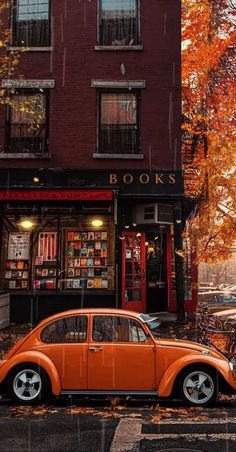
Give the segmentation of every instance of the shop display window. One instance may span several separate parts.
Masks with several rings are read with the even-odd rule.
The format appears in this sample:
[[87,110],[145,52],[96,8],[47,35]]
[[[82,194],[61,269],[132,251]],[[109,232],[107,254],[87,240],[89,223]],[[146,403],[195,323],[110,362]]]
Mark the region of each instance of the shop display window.
[[64,258],[65,264],[66,280],[64,285],[66,289],[107,289],[112,287],[113,283],[111,280],[111,267],[109,259],[110,255],[108,233],[108,229],[95,230],[91,229],[69,230],[65,230],[65,253]]
[[46,290],[56,289],[57,285],[57,231],[43,231],[38,234],[36,246],[36,254],[34,258],[34,273],[33,288],[39,290],[41,289]]
[[4,261],[4,289],[29,289],[29,269],[30,247],[30,232],[9,232],[6,245],[7,249]]
[[2,250],[1,287],[6,290],[56,291],[81,290],[92,291],[96,289],[107,290],[114,290],[114,225],[112,217],[103,219],[103,227],[91,228],[91,217],[85,215],[71,216],[63,215],[53,216],[46,215],[36,216],[25,216],[28,230],[24,231],[21,215],[12,217],[5,215],[2,240]]

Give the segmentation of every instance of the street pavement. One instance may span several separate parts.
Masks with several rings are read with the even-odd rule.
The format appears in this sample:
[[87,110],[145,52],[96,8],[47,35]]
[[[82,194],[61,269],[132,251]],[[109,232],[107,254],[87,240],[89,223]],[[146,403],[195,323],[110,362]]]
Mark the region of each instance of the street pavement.
[[108,400],[70,399],[57,399],[53,404],[31,407],[17,406],[9,400],[1,400],[0,405],[0,452],[50,452],[54,451],[89,452],[123,452],[127,451],[136,452],[152,451],[193,452],[236,452],[236,400],[222,400],[208,408],[189,408],[181,402],[173,401],[120,400],[116,398]]

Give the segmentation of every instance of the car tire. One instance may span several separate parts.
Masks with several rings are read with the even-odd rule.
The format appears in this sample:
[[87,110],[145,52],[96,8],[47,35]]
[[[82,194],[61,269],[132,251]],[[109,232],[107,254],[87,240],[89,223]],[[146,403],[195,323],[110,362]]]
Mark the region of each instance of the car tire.
[[44,370],[40,366],[30,363],[25,363],[13,369],[9,375],[7,382],[7,386],[8,392],[13,399],[17,402],[23,405],[30,405],[35,404],[42,403],[45,399],[50,393],[50,382],[48,376]]
[[218,395],[217,380],[217,373],[218,372],[203,366],[192,366],[187,369],[181,373],[178,386],[179,388],[180,397],[189,405],[194,406],[206,406],[212,403],[216,400]]

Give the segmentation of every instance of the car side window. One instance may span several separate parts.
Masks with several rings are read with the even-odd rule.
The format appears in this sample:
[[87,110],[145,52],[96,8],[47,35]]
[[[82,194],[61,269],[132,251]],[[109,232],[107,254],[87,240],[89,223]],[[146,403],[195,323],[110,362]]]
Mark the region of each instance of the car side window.
[[145,332],[139,323],[135,321],[128,318],[115,316],[95,316],[93,320],[92,339],[96,342],[144,342],[147,340],[147,336]]
[[87,337],[87,316],[72,316],[68,317],[53,322],[46,327],[41,334],[41,338],[42,342],[49,343],[78,343],[85,342]]

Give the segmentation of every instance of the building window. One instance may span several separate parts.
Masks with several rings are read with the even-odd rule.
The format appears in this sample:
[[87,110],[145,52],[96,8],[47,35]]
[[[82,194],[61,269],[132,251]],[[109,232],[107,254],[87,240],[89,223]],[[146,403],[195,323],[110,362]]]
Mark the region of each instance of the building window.
[[47,108],[47,97],[46,93],[38,92],[33,93],[24,91],[19,91],[11,96],[11,105],[9,108],[9,130],[8,151],[14,153],[38,153],[42,154],[46,152],[47,142],[47,128],[46,124]]
[[100,119],[99,152],[101,153],[118,154],[135,154],[139,152],[138,108],[138,94],[121,92],[117,93],[100,93]]
[[100,0],[99,30],[99,44],[106,46],[130,46],[139,44],[139,31],[138,8],[138,0]]
[[36,47],[50,46],[50,25],[49,4],[49,0],[16,0],[13,15],[13,45],[17,46]]

